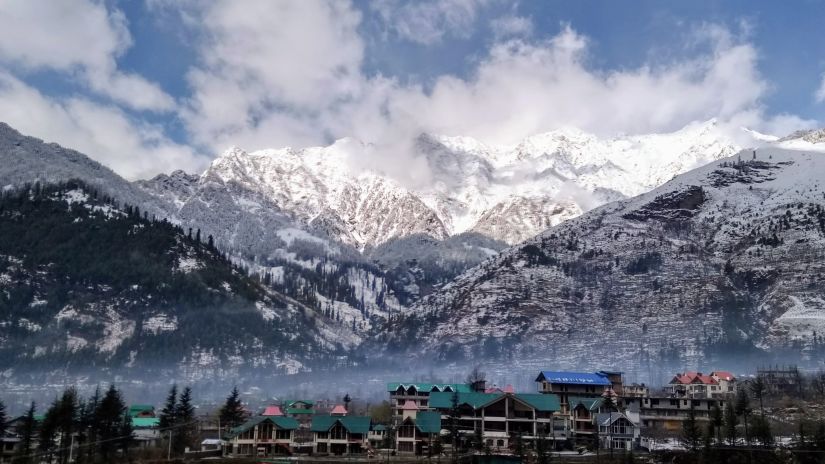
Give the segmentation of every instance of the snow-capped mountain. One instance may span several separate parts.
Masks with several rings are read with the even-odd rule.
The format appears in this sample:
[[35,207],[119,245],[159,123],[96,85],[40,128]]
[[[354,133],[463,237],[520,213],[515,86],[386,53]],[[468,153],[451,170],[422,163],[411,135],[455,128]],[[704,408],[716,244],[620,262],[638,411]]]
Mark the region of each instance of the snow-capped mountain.
[[583,362],[620,365],[637,374],[648,374],[650,365],[706,366],[718,360],[756,356],[805,358],[820,363],[825,347],[821,336],[825,328],[825,202],[825,154],[791,151],[770,147],[719,160],[679,176],[648,193],[599,207],[507,250],[471,270],[414,306],[385,344],[427,351],[445,360],[507,356],[522,360],[552,358],[557,365],[584,367]]
[[243,199],[252,208],[263,209],[262,201],[313,229],[320,230],[340,242],[363,251],[396,238],[421,233],[440,239],[470,231],[513,244],[609,201],[641,194],[688,170],[736,152],[739,148],[711,121],[690,125],[674,133],[602,139],[575,129],[566,128],[530,137],[513,147],[489,146],[471,138],[422,135],[413,144],[416,158],[425,162],[429,179],[424,185],[409,186],[376,167],[365,169],[359,159],[386,155],[388,162],[395,162],[390,155],[375,154],[375,146],[346,138],[326,147],[269,149],[249,153],[234,147],[217,158],[196,182],[194,177],[174,174],[179,180],[171,183],[166,176],[141,184],[146,190],[170,197],[183,210],[191,200],[209,204],[211,200],[200,192],[215,183],[233,186],[257,198]]

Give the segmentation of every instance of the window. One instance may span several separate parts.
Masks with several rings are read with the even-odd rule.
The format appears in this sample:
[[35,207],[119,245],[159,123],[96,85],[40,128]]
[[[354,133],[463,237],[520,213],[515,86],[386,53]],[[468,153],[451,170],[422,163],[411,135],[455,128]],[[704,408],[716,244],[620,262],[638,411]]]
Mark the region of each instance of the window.
[[326,453],[327,451],[327,444],[325,443],[318,443],[317,446],[317,452],[322,453]]
[[497,439],[497,446],[499,447],[503,447],[504,445],[504,441],[503,439],[499,439],[498,441]]
[[289,440],[291,437],[291,431],[289,430],[277,429],[275,438],[279,440]]

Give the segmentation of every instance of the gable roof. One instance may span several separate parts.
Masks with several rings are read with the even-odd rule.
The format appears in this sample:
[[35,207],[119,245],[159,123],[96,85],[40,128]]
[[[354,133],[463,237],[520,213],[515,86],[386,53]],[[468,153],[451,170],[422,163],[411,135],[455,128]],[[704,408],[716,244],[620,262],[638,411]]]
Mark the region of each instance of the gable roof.
[[671,381],[670,385],[679,384],[685,385],[694,384],[717,385],[718,383],[712,376],[692,371],[687,371],[684,373],[677,373]]
[[556,384],[579,385],[596,385],[607,386],[611,385],[605,374],[597,373],[567,372],[569,371],[541,371],[536,379],[536,382],[545,381]]
[[611,425],[621,419],[625,419],[626,420],[635,426],[636,424],[631,421],[627,416],[620,412],[614,412],[612,413],[599,413],[595,415],[596,421],[598,425],[606,426]]
[[150,418],[142,417],[132,417],[131,420],[132,426],[136,428],[149,428],[158,427],[160,422],[160,418],[148,417]]
[[278,416],[258,416],[251,418],[241,425],[230,430],[229,438],[232,438],[248,430],[261,423],[268,421],[274,424],[279,428],[289,430],[294,430],[298,428],[298,422],[293,418]]
[[558,411],[561,409],[559,397],[554,394],[546,394],[532,393],[526,394],[520,393],[514,395],[515,398],[520,400],[537,410],[543,412],[551,412]]
[[386,431],[386,426],[382,424],[376,424],[371,427],[371,430],[376,432],[385,431]]
[[310,400],[288,400],[290,401],[286,401],[286,406],[289,408],[295,407],[295,405],[300,404],[304,404],[309,407],[310,407],[314,406],[314,402]]
[[316,432],[325,432],[330,430],[336,423],[340,423],[349,433],[360,433],[365,434],[370,430],[371,418],[368,416],[340,416],[320,415],[312,417],[311,431]]
[[128,412],[130,416],[135,416],[141,413],[146,412],[154,412],[154,406],[145,404],[135,404],[129,406]]
[[568,398],[568,403],[570,410],[575,409],[578,405],[582,405],[586,410],[591,411],[598,410],[604,402],[604,397],[582,397],[572,396]]
[[446,391],[471,392],[473,388],[468,384],[445,384],[423,383],[406,383],[392,382],[387,384],[387,392],[395,392],[399,386],[403,387],[406,390],[413,386],[417,392],[442,392]]
[[270,405],[265,408],[261,415],[264,416],[283,416],[284,414],[280,407],[276,405]]
[[434,392],[430,394],[429,407],[439,409],[448,409],[453,407],[453,399],[455,398],[457,402],[457,406],[467,405],[475,409],[482,407],[504,396],[502,393],[492,393],[470,392],[464,393]]
[[406,400],[402,406],[402,410],[407,411],[417,411],[419,408],[414,401],[410,400]]
[[713,377],[719,378],[719,379],[727,381],[735,381],[736,379],[734,375],[731,372],[727,371],[715,371],[710,374]]
[[416,428],[422,433],[440,433],[441,429],[441,414],[434,411],[424,411],[419,413],[416,415],[415,422]]
[[346,415],[348,412],[344,406],[339,404],[334,406],[332,410],[330,411],[330,415]]

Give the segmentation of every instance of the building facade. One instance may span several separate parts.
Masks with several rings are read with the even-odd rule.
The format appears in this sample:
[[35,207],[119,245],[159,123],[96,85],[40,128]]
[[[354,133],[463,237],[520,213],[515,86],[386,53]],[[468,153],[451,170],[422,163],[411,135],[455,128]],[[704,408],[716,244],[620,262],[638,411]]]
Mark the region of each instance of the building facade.
[[341,456],[362,454],[370,447],[369,436],[371,421],[370,417],[364,416],[343,416],[320,415],[312,417],[311,429],[313,436],[313,453]]
[[291,454],[294,444],[294,434],[300,424],[293,418],[280,416],[257,416],[250,419],[243,424],[231,430],[227,438],[228,445],[225,449],[226,454],[233,457],[246,456],[264,457]]

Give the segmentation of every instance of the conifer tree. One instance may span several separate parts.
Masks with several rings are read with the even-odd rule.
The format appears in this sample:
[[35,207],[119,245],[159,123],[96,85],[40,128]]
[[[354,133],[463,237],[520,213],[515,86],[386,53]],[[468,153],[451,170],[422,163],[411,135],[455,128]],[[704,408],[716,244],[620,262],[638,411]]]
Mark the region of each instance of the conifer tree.
[[173,448],[179,453],[183,453],[186,447],[191,447],[195,437],[196,426],[195,421],[195,410],[193,405],[191,396],[192,392],[190,387],[186,386],[181,394],[176,408],[175,419],[176,430],[173,434]]
[[721,439],[720,435],[724,421],[724,416],[722,410],[717,403],[713,407],[710,412],[710,420],[711,424],[714,429],[716,442],[717,444],[721,443]]
[[109,462],[113,453],[118,447],[117,441],[123,429],[123,419],[127,412],[127,409],[120,393],[114,385],[110,385],[100,402],[97,408],[95,416],[95,420],[98,430],[98,437],[100,454],[104,462]]
[[735,410],[737,414],[743,416],[744,431],[746,444],[751,443],[748,425],[748,417],[751,413],[750,402],[747,392],[743,389],[740,389],[737,394]]
[[159,419],[159,428],[164,429],[171,427],[176,424],[177,401],[178,403],[177,394],[177,388],[176,384],[173,384],[167,397],[164,407],[161,411]]
[[121,451],[123,456],[127,457],[129,452],[130,447],[134,441],[134,435],[132,419],[128,412],[124,415],[123,419],[120,432],[120,445]]
[[36,437],[36,421],[35,419],[36,405],[33,401],[23,418],[21,426],[18,432],[21,440],[17,455],[14,461],[24,463],[30,462],[30,455],[33,449],[33,444]]
[[234,386],[224,405],[219,411],[221,426],[228,429],[239,426],[243,423],[245,414],[239,395],[238,388]]

